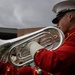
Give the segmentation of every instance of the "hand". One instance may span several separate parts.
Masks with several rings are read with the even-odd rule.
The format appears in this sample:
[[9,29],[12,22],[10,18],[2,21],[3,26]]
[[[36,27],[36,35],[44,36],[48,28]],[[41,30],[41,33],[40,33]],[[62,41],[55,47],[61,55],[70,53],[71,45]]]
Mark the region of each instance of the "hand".
[[40,44],[35,41],[32,41],[28,43],[28,45],[27,43],[25,47],[28,51],[29,49],[32,56],[33,58],[35,54],[39,49],[45,48],[44,47],[40,45]]

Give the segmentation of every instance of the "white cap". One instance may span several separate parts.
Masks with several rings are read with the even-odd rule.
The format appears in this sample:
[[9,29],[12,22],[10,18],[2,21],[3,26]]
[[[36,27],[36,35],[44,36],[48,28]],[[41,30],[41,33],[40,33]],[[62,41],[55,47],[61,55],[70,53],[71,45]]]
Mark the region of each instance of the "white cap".
[[62,1],[54,5],[53,10],[52,8],[53,12],[57,13],[62,10],[65,9],[75,9],[75,0],[69,0],[65,1]]

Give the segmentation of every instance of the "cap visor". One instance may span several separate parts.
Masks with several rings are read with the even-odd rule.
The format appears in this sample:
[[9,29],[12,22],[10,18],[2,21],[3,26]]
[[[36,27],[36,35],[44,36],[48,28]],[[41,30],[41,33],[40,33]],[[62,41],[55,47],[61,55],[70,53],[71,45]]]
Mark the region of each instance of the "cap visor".
[[56,18],[52,20],[52,23],[57,24],[59,22],[58,18]]

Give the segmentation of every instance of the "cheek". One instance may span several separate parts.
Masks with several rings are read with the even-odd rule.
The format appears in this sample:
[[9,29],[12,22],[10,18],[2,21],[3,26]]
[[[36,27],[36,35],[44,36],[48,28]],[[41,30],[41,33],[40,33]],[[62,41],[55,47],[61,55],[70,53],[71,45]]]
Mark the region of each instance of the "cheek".
[[67,24],[63,21],[59,23],[59,29],[60,29],[65,33],[67,30]]
[[64,25],[62,24],[60,28],[65,34],[69,29],[70,28],[66,25]]

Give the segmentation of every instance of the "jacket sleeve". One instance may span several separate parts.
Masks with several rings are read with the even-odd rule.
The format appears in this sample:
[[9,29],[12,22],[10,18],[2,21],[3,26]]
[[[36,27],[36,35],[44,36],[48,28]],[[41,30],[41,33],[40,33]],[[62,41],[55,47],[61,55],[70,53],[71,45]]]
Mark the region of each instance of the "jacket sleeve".
[[51,73],[54,73],[58,71],[58,70],[62,71],[64,69],[65,71],[65,67],[67,70],[69,68],[71,64],[73,64],[74,61],[75,63],[75,37],[73,37],[70,39],[65,43],[58,48],[59,49],[53,50],[51,51],[44,48],[40,50],[37,52],[36,53],[34,57],[35,64],[41,68],[42,69]]

